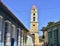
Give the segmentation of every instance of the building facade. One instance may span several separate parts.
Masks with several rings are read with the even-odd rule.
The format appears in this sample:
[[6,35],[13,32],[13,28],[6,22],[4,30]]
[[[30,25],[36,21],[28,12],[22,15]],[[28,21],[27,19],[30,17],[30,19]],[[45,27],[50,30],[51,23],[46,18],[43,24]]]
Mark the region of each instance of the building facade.
[[28,32],[27,39],[26,46],[34,46],[34,44],[33,39],[34,39],[32,35],[29,33]]
[[48,33],[46,28],[44,26],[41,31],[43,31],[43,34],[42,38],[44,39],[43,44],[44,46],[48,46]]
[[48,35],[47,38],[48,36],[48,46],[60,46],[60,21],[57,22],[51,25],[46,27],[44,30],[46,30]]
[[51,46],[60,46],[60,34],[59,36],[60,32],[60,21],[59,23],[55,23],[57,24],[52,26],[47,30],[48,32],[48,45]]
[[39,40],[38,27],[38,14],[37,9],[35,5],[33,5],[32,8],[31,12],[31,16],[30,29],[30,33],[33,35],[34,39],[34,45],[37,46],[39,45]]
[[[25,26],[16,18],[18,17],[14,17],[16,16],[11,12],[9,10],[0,0],[0,46],[26,46],[27,42],[28,42],[27,37],[30,36],[32,40],[32,37],[28,34],[29,30],[25,28]],[[28,37],[28,39],[29,39],[29,38]],[[33,43],[33,42],[32,41],[32,43]]]

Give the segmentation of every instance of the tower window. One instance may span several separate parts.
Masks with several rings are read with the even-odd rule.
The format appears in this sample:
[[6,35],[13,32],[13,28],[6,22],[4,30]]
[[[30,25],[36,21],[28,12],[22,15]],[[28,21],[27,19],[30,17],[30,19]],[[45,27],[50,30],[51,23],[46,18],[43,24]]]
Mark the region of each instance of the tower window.
[[35,15],[35,13],[32,14]]
[[35,26],[35,24],[32,25]]
[[34,9],[33,9],[34,11],[36,10]]
[[35,21],[35,17],[33,17],[33,21]]
[[33,33],[32,35],[34,35]]

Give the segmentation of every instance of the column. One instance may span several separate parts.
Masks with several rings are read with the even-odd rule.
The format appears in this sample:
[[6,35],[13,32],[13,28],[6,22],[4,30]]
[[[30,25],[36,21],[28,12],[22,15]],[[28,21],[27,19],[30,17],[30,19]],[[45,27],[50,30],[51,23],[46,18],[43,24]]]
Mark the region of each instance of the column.
[[11,46],[17,46],[17,30],[15,25],[13,23],[12,25],[12,29],[11,40]]
[[3,18],[4,17],[0,16],[0,45],[3,46],[4,41],[3,43],[4,40],[3,39],[3,29],[4,23],[3,25],[4,21],[3,23]]
[[23,46],[23,29],[21,32],[21,46]]
[[4,37],[5,43],[4,42],[5,46],[11,46],[11,22],[8,20],[6,20],[5,23],[5,39]]
[[22,38],[21,45],[23,46],[23,36]]
[[24,42],[24,46],[26,46],[27,36],[27,34],[24,34],[24,39],[23,37],[24,41],[22,42]]
[[23,40],[22,41],[23,38],[22,33],[22,29],[20,32],[20,46],[23,46],[22,42]]
[[21,38],[19,37],[21,37],[20,33],[21,29],[19,27],[18,30],[18,46],[22,45],[21,44],[20,42]]

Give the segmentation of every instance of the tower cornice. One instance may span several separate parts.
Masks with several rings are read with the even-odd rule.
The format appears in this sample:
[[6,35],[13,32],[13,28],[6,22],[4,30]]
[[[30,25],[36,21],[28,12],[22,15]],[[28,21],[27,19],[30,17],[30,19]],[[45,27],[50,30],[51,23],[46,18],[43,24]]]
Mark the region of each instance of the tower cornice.
[[32,23],[39,23],[37,22],[29,22]]

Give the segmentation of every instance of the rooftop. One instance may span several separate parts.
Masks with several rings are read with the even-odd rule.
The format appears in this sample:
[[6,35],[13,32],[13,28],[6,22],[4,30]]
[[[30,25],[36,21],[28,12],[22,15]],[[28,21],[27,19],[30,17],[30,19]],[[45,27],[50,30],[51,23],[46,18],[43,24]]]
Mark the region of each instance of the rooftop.
[[18,24],[28,31],[28,30],[22,23],[11,11],[5,6],[1,0],[0,1],[0,10],[1,10],[5,13],[10,15],[14,20],[15,18],[16,23]]

